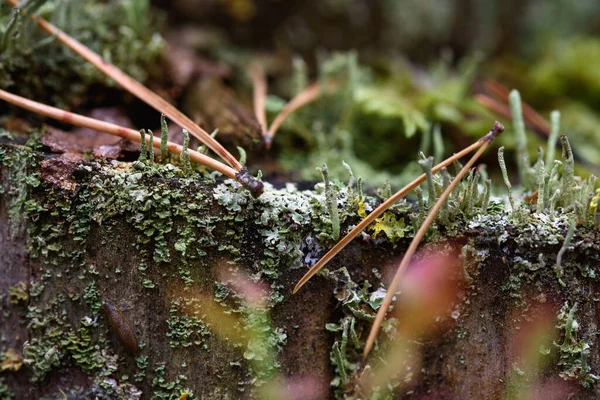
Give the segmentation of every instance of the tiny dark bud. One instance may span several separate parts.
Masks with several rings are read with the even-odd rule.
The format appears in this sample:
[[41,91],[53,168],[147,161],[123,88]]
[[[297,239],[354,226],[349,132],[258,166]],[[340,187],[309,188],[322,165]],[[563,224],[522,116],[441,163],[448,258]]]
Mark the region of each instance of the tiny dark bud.
[[483,139],[489,142],[491,142],[500,134],[506,129],[504,127],[500,122],[496,121],[495,122],[493,127],[489,132]]
[[254,198],[258,198],[262,194],[264,190],[264,186],[262,182],[258,180],[253,176],[249,173],[247,167],[244,166],[236,176],[237,181],[243,186],[248,189]]

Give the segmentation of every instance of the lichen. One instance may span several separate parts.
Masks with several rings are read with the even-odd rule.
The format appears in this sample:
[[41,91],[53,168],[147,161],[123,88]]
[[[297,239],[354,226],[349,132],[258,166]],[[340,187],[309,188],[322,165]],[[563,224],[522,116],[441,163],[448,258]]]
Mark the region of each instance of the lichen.
[[554,342],[554,346],[558,349],[560,360],[559,358],[558,364],[561,369],[560,376],[566,379],[576,379],[585,387],[589,387],[600,380],[600,376],[592,372],[590,364],[591,348],[591,343],[579,338],[580,325],[576,319],[577,303],[570,306],[567,301],[560,310],[557,317],[558,321],[556,328],[561,332],[558,341]]

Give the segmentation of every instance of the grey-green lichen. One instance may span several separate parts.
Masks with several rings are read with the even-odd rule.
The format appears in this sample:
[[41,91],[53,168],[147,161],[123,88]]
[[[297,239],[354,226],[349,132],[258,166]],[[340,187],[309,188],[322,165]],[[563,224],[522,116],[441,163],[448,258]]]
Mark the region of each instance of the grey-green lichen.
[[576,379],[585,387],[589,387],[600,380],[600,376],[592,371],[590,364],[590,358],[592,349],[590,343],[580,338],[580,325],[576,319],[577,303],[570,306],[567,301],[561,308],[557,317],[558,321],[556,328],[560,331],[560,335],[554,343],[555,348],[558,350],[559,356],[558,364],[562,369],[560,376],[566,379]]

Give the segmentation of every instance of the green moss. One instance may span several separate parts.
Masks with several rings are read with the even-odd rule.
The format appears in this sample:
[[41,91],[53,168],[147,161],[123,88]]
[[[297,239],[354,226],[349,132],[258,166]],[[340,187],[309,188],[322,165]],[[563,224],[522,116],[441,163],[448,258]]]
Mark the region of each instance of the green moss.
[[[39,14],[139,81],[147,80],[149,72],[157,60],[163,46],[163,42],[158,33],[156,19],[149,16],[147,0],[140,0],[124,2],[97,2],[88,0],[46,1]],[[9,38],[6,50],[0,54],[0,82],[3,88],[26,97],[61,107],[72,107],[85,101],[87,91],[94,85],[112,86],[116,84],[72,52],[65,50],[64,45],[41,29],[23,13],[15,35]],[[0,6],[0,25],[6,26],[10,15],[10,6],[3,2]],[[133,4],[145,5],[134,8]],[[30,65],[37,65],[34,70]]]
[[[240,357],[230,362],[239,363],[248,375],[239,388],[263,386],[279,373],[278,356],[286,340],[286,332],[271,321],[270,310],[288,294],[282,290],[282,279],[291,268],[302,267],[321,256],[334,242],[334,224],[331,217],[332,204],[338,211],[340,236],[381,200],[361,193],[356,201],[352,172],[350,184],[335,180],[315,185],[314,190],[301,191],[291,184],[277,190],[267,183],[265,193],[256,200],[235,181],[212,174],[193,172],[186,174],[176,166],[155,164],[138,167],[115,161],[111,163],[86,163],[75,168],[76,192],[38,181],[36,169],[26,171],[36,179],[24,180],[29,190],[19,202],[30,220],[29,255],[40,262],[43,270],[25,319],[33,334],[25,353],[37,383],[53,369],[72,363],[96,379],[114,377],[121,366],[107,347],[107,340],[99,325],[86,318],[74,327],[67,323],[66,296],[44,293],[44,284],[73,274],[81,279],[68,298],[92,316],[97,312],[101,301],[100,283],[105,269],[85,262],[85,251],[91,243],[90,233],[99,228],[104,236],[124,220],[129,224],[136,252],[131,266],[123,265],[118,268],[139,278],[139,285],[156,293],[181,283],[181,295],[171,298],[166,336],[173,350],[197,348],[211,352],[215,338],[207,319],[183,293],[198,284],[238,320],[236,328],[248,342],[236,345]],[[558,169],[544,178],[544,192],[567,187],[573,192],[567,197],[560,196],[537,207],[524,202],[521,187],[514,190],[515,211],[505,206],[506,199],[491,195],[500,189],[492,186],[480,173],[472,171],[448,201],[425,238],[430,241],[453,238],[467,239],[464,257],[471,261],[465,268],[473,286],[486,263],[499,260],[488,244],[496,243],[510,267],[501,289],[524,313],[528,310],[524,299],[532,291],[542,292],[542,283],[556,286],[557,280],[548,254],[563,246],[569,224],[574,216],[579,223],[573,233],[573,246],[582,246],[581,239],[594,227],[591,218],[583,218],[591,206],[582,201],[595,192],[592,181],[579,181],[572,176],[570,153],[565,149],[564,172]],[[337,398],[353,395],[351,384],[363,373],[361,351],[366,335],[386,291],[365,281],[355,283],[345,268],[323,274],[335,284],[340,314],[325,327],[334,335],[330,359],[336,375],[333,381]],[[412,232],[416,216],[423,215],[451,178],[447,173],[442,178],[431,176],[428,181],[429,200],[421,199],[417,207],[407,202],[390,209],[369,228],[376,245],[403,245]],[[233,272],[243,268],[251,280],[265,282],[271,286],[264,304],[250,304],[235,288],[213,276],[219,272],[207,260],[219,260]],[[148,355],[136,360],[141,372],[133,378],[136,382],[151,378],[157,398],[177,398],[186,384],[184,377],[167,380],[167,366],[159,366],[149,378],[144,375],[148,365],[157,365]],[[575,263],[570,246],[566,246],[562,260],[564,281],[574,300],[581,296],[581,282],[596,278],[592,267]],[[576,375],[585,369],[585,349],[579,350],[581,338],[566,348],[560,370],[574,375],[587,385],[592,371]],[[4,167],[13,168],[14,152],[34,153],[29,149],[1,147]],[[385,321],[383,337],[394,338],[394,320]],[[393,393],[401,374],[386,388],[379,388],[381,398]],[[1,200],[10,200],[19,193],[5,193]],[[596,259],[590,248],[586,250],[592,264]],[[385,356],[384,343],[376,350]],[[542,242],[547,249],[536,248]]]
[[4,377],[0,377],[0,400],[13,400],[15,397],[13,392],[5,382],[5,378]]
[[14,149],[14,151],[8,152],[6,150],[0,151],[0,165],[4,166],[3,184],[2,199],[8,202],[8,216],[9,220],[10,234],[13,239],[22,236],[25,224],[23,218],[29,191],[29,190],[38,186],[40,182],[37,174],[33,172],[38,160],[31,147],[25,146],[19,146]]
[[[166,335],[169,339],[169,344],[172,348],[196,346],[201,346],[204,350],[209,350],[205,339],[211,335],[211,332],[208,325],[202,320],[200,312],[201,308],[196,299],[176,299],[173,302],[169,311],[169,317],[166,322],[168,327]],[[187,314],[179,309],[183,306],[185,310],[193,310],[191,314]]]
[[101,307],[102,303],[97,285],[95,282],[90,282],[85,289],[83,296],[84,301],[86,302],[93,312],[95,314],[97,314]]

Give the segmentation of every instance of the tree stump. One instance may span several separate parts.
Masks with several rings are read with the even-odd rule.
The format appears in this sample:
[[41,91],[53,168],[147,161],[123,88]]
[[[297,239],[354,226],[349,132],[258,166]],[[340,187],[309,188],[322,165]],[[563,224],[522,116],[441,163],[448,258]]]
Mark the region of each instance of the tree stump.
[[[255,200],[235,182],[210,173],[185,175],[177,166],[139,163],[74,161],[40,152],[38,148],[7,143],[0,145],[1,182],[0,209],[0,352],[3,356],[0,377],[0,398],[111,398],[177,399],[316,398],[393,398],[486,399],[535,397],[588,399],[599,397],[598,278],[600,258],[598,230],[580,226],[556,263],[570,225],[566,215],[528,215],[520,222],[499,202],[492,202],[485,212],[466,211],[432,229],[424,246],[451,256],[458,266],[446,279],[456,284],[455,295],[435,320],[415,336],[403,337],[402,317],[389,319],[374,353],[365,361],[360,353],[388,280],[412,235],[416,212],[410,202],[400,206],[379,223],[396,228],[395,234],[369,230],[329,263],[328,271],[314,278],[295,296],[290,291],[309,265],[335,243],[323,183],[304,191],[291,184],[276,188],[268,185],[264,195]],[[342,235],[359,221],[355,188],[334,181]],[[386,384],[371,392],[370,373],[394,359],[402,359]],[[405,353],[391,354],[397,341],[406,340]],[[366,210],[376,205],[377,198],[366,196]],[[403,291],[393,312],[402,311]]]

